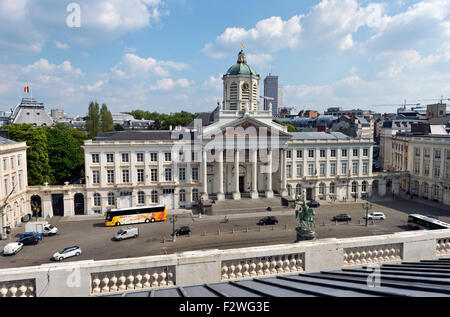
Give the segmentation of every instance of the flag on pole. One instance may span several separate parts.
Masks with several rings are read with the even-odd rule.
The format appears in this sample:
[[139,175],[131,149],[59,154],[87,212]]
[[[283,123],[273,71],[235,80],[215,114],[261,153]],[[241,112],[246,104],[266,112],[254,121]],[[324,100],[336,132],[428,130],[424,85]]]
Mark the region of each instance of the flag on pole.
[[24,87],[24,93],[29,93],[30,91],[28,86]]

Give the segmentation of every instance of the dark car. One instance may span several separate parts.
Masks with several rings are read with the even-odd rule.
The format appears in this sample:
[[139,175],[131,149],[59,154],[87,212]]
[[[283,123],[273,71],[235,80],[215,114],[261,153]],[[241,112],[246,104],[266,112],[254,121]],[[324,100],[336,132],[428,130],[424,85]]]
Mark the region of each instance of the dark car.
[[316,201],[312,201],[306,204],[308,205],[308,206],[312,208],[316,208],[320,207],[320,203]]
[[350,216],[347,214],[342,214],[335,216],[333,219],[333,221],[339,221],[337,222],[346,221],[350,221],[352,220],[351,216]]
[[42,234],[35,232],[28,232],[23,234],[20,236],[20,240],[21,239],[28,237],[34,237],[32,236],[39,238],[37,239],[42,240],[43,236]]
[[191,233],[191,231],[189,227],[187,226],[183,226],[185,227],[182,227],[176,230],[175,231],[172,235],[173,236],[175,234],[177,236],[187,235]]
[[39,243],[39,238],[35,236],[28,236],[18,240],[18,242],[23,243],[23,245],[35,245]]
[[274,217],[273,216],[270,216],[263,218],[260,220],[259,219],[258,225],[271,225],[278,224],[278,220]]

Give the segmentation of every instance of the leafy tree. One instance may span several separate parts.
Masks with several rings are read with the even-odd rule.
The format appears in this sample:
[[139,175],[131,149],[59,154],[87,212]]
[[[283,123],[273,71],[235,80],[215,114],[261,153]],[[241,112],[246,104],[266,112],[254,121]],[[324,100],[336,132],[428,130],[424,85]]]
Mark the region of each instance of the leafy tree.
[[46,182],[52,183],[53,179],[50,166],[48,151],[48,142],[47,135],[44,127],[35,128],[30,124],[13,124],[15,125],[4,126],[4,128],[8,130],[10,139],[19,142],[26,142],[28,147],[27,152],[27,164],[28,184],[31,186],[42,185]]
[[156,112],[151,112],[140,110],[135,110],[130,113],[137,120],[151,120],[155,121],[153,128],[157,130],[169,130],[171,125],[173,128],[177,126],[186,126],[196,118],[197,114],[195,114],[183,111],[182,112],[169,115],[167,114],[163,114]]
[[60,123],[55,126],[46,129],[48,146],[48,154],[51,172],[53,177],[53,184],[63,184],[64,182],[74,180],[80,176],[84,163],[83,153],[72,133],[71,128],[64,124]]
[[288,128],[288,132],[300,132],[300,130],[296,127],[290,124],[285,123],[279,120],[275,120],[273,121],[279,124]]
[[88,133],[88,137],[92,139],[93,138],[100,132],[100,121],[99,104],[96,102],[91,102],[89,106],[88,113],[88,115],[86,119],[86,128]]
[[101,131],[103,132],[107,132],[114,131],[114,125],[113,118],[111,113],[108,109],[106,105],[107,104],[102,104],[102,107],[100,111],[101,125]]

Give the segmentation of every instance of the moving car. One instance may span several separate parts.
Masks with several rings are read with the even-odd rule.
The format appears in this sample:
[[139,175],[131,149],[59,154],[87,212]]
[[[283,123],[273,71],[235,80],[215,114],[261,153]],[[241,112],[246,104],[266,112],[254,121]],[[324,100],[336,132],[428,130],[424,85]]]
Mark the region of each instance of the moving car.
[[172,235],[172,237],[175,233],[175,236],[187,235],[191,233],[191,231],[189,227],[188,226],[184,226],[176,230],[175,231]]
[[45,236],[49,236],[56,235],[59,229],[50,224],[46,224],[48,225],[44,225],[43,230],[43,235]]
[[22,243],[24,245],[34,245],[38,244],[40,240],[39,239],[36,235],[28,235],[30,236],[26,236],[21,239],[20,239],[16,242]]
[[36,237],[40,240],[42,240],[43,236],[42,234],[35,232],[27,232],[23,234],[20,237],[20,239],[23,239],[27,237]]
[[139,229],[136,227],[127,227],[129,228],[119,230],[113,239],[117,241],[120,241],[126,239],[133,238],[137,238],[139,234]]
[[352,220],[351,216],[350,216],[347,214],[341,214],[336,216],[331,220],[339,222],[344,221],[350,221]]
[[278,220],[274,217],[272,216],[269,216],[265,217],[260,220],[259,219],[258,225],[271,225],[278,224]]
[[65,248],[64,250],[60,252],[56,252],[52,257],[53,260],[58,261],[62,261],[67,258],[81,255],[82,251],[80,247],[76,246],[72,246],[72,247]]
[[6,245],[3,250],[3,255],[14,255],[18,253],[22,248],[23,247],[23,243],[19,242],[14,242]]
[[[367,218],[369,220],[385,220],[386,218],[386,216],[381,212],[376,212],[369,214]],[[366,217],[363,218],[366,219]]]
[[316,201],[312,201],[308,203],[307,202],[308,207],[312,208],[316,208],[320,207],[320,203]]

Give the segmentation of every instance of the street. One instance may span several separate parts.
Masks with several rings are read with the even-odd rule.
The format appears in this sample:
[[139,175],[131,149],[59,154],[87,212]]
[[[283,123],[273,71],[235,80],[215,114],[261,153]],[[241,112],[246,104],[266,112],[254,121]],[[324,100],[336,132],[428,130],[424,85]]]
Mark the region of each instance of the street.
[[[287,209],[285,211],[229,215],[229,223],[224,223],[224,216],[203,216],[199,218],[188,215],[179,215],[175,227],[190,226],[193,235],[177,237],[176,242],[172,241],[171,235],[173,227],[169,217],[165,222],[137,225],[140,234],[138,238],[116,242],[111,239],[120,228],[114,227],[107,228],[101,219],[69,221],[62,218],[53,218],[49,222],[58,227],[59,233],[55,236],[45,237],[38,245],[25,247],[15,256],[1,256],[0,261],[0,268],[33,266],[51,262],[50,258],[56,252],[70,246],[80,246],[83,253],[78,257],[68,259],[64,261],[97,260],[148,256],[195,250],[236,248],[277,244],[292,243],[296,240],[296,228],[295,210]],[[316,229],[317,239],[354,237],[387,234],[406,230],[407,214],[414,213],[438,216],[441,221],[450,223],[450,213],[415,201],[399,199],[382,203],[372,203],[373,207],[369,212],[382,211],[388,218],[384,221],[375,221],[367,227],[362,219],[366,215],[361,203],[323,206],[316,209]],[[279,222],[276,226],[256,226],[257,221],[267,215],[276,216]],[[331,221],[332,217],[341,213],[348,213],[352,218],[351,223],[335,223]],[[22,224],[12,231],[12,241],[16,241],[26,226]],[[0,240],[0,251],[9,242]]]

